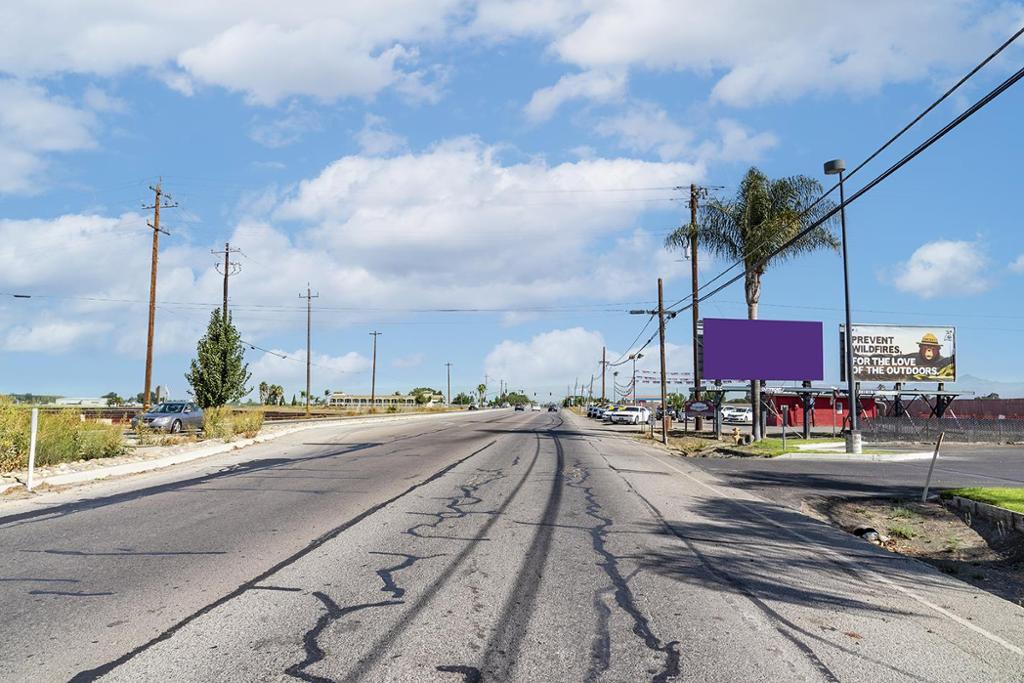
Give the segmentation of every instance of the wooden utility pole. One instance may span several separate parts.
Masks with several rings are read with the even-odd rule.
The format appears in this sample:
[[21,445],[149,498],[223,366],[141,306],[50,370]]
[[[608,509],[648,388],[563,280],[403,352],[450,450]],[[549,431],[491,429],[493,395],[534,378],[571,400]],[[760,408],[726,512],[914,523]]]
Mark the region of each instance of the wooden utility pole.
[[451,404],[451,388],[450,369],[452,365],[451,361],[445,364],[447,372],[447,402],[450,407]]
[[372,331],[370,334],[373,338],[372,364],[371,385],[371,408],[375,408],[375,388],[376,366],[376,357],[377,337],[383,333],[376,331]]
[[601,381],[601,400],[603,404],[606,400],[606,369],[607,365],[606,356],[606,347],[602,347],[602,359],[601,364],[602,368]]
[[211,250],[211,254],[216,255],[224,255],[223,271],[218,263],[217,267],[217,271],[223,275],[223,318],[226,325],[228,314],[228,305],[229,277],[238,274],[241,270],[241,264],[236,262],[230,262],[230,255],[233,253],[238,253],[240,249],[231,249],[229,243],[226,243],[223,251]]
[[162,191],[162,179],[154,186],[149,186],[155,195],[154,205],[142,208],[147,209],[153,209],[154,213],[153,223],[146,222],[153,231],[151,263],[151,272],[148,323],[143,409],[148,410],[151,405],[151,387],[155,313],[159,241],[159,233],[170,234],[160,227],[160,208],[172,208],[176,206],[169,195],[165,195]]
[[[692,312],[693,338],[694,400],[701,401],[702,387],[701,369],[699,365],[699,343],[698,326],[699,322],[698,279],[698,252],[697,213],[699,194],[699,189],[696,184],[690,184],[690,214],[691,218],[690,231],[690,243],[692,290]],[[695,419],[695,431],[699,433],[703,430],[703,417],[699,415]]]
[[662,443],[667,445],[668,424],[669,416],[667,408],[666,354],[665,341],[665,314],[663,298],[663,283],[662,278],[658,278],[658,306],[661,376],[660,380],[661,394],[662,422]]
[[308,418],[310,414],[311,370],[311,302],[313,298],[318,298],[319,294],[313,295],[307,282],[307,293],[304,297],[301,293],[298,297],[307,299],[307,350],[306,373],[306,382],[305,413]]

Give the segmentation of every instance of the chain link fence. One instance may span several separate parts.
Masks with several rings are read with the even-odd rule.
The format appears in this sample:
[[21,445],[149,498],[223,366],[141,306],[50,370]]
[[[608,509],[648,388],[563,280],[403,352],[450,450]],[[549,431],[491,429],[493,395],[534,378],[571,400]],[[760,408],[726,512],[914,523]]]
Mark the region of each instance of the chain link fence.
[[861,430],[865,439],[873,441],[935,442],[940,432],[945,432],[945,441],[1000,443],[1024,443],[1024,419],[1002,419],[945,417],[940,419],[923,419],[905,416],[901,417],[879,417],[862,421]]

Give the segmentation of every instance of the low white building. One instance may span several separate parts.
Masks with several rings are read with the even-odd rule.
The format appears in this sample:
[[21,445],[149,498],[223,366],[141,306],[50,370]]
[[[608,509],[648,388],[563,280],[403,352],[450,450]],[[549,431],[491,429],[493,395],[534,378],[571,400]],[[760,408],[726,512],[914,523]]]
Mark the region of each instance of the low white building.
[[[328,399],[329,406],[351,408],[387,408],[392,406],[399,407],[413,407],[417,405],[415,396],[405,395],[378,395],[372,399],[370,395],[357,395],[340,392],[333,392]],[[431,406],[444,404],[444,398],[440,395],[433,395],[426,405]]]
[[108,407],[108,402],[106,398],[82,398],[62,397],[55,399],[55,405],[62,407]]

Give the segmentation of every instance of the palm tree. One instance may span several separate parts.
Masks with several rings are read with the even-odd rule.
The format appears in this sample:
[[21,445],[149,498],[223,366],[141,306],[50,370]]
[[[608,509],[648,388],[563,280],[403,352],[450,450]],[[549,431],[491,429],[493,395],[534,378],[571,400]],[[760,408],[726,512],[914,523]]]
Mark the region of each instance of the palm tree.
[[485,398],[487,388],[485,384],[482,383],[477,386],[477,391],[480,397],[480,404],[483,405]]
[[[768,266],[805,253],[827,248],[838,250],[839,242],[830,230],[835,222],[833,217],[778,254],[774,251],[832,210],[835,205],[827,200],[814,203],[824,190],[818,181],[802,175],[771,179],[756,167],[751,167],[745,175],[733,200],[711,199],[701,206],[696,228],[699,243],[712,253],[728,260],[742,262],[744,266],[744,280],[748,319],[757,319],[762,278]],[[752,380],[751,389],[753,408],[753,437],[760,439],[760,380]],[[684,249],[689,243],[691,226],[685,224],[667,237],[665,246]]]

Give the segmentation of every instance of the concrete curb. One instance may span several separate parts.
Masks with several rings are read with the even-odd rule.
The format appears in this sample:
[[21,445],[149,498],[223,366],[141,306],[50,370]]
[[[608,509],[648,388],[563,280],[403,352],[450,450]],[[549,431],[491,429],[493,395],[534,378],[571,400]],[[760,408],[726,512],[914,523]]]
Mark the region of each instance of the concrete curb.
[[926,460],[931,458],[933,453],[925,451],[890,454],[863,454],[859,455],[842,453],[802,451],[797,453],[786,453],[770,459],[833,461],[891,462],[897,462],[915,460]]
[[1024,514],[1004,508],[958,496],[941,499],[946,505],[967,514],[969,519],[971,516],[985,519],[1004,532],[1011,530],[1024,534]]
[[[447,417],[468,414],[464,412],[444,412],[407,415],[394,415],[360,418],[346,418],[335,420],[320,420],[310,424],[297,425],[271,433],[237,441],[208,444],[200,444],[195,449],[145,461],[128,463],[78,472],[52,475],[39,478],[37,485],[46,484],[53,486],[67,485],[151,471],[244,448],[251,445],[267,442],[298,432],[315,428],[335,426],[344,426]],[[11,489],[25,485],[19,481],[0,485],[0,494]]]

